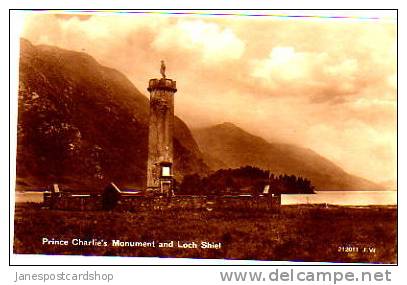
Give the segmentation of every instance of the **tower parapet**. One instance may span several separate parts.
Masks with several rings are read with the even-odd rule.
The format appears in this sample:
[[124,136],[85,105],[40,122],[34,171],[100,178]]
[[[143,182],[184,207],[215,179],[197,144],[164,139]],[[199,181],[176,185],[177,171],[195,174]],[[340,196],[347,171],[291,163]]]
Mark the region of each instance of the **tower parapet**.
[[149,85],[147,89],[150,93],[151,92],[157,89],[160,90],[170,91],[174,93],[177,91],[176,86],[176,81],[171,80],[173,79],[162,78],[160,79],[150,79],[149,81]]

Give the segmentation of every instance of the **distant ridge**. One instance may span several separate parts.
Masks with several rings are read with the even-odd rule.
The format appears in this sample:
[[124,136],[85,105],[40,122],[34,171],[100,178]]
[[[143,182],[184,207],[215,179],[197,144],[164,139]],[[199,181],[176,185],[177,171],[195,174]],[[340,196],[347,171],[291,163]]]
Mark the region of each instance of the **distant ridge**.
[[292,174],[305,177],[311,180],[318,190],[383,190],[384,187],[360,177],[349,174],[339,167],[324,157],[309,149],[304,148],[289,144],[277,143],[270,143],[260,137],[251,134],[247,132],[230,122],[226,122],[212,127],[192,130],[193,134],[204,156],[206,163],[214,170],[222,168],[236,168],[247,165],[254,166],[264,169],[268,169],[277,174]]

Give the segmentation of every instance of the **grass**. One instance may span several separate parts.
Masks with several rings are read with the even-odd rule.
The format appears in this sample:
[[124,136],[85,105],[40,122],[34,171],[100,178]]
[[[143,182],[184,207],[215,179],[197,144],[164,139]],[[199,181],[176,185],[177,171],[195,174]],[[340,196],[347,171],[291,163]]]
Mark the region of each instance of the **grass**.
[[[14,240],[14,252],[22,254],[64,254],[87,255],[128,256],[144,256],[237,259],[343,262],[396,263],[397,245],[397,234],[396,230],[397,214],[396,208],[392,207],[375,206],[360,208],[334,206],[326,207],[313,205],[282,206],[280,214],[274,214],[264,211],[241,211],[237,209],[226,212],[217,211],[209,212],[203,211],[167,210],[147,212],[88,211],[87,212],[42,209],[39,204],[22,203],[16,205]],[[114,247],[110,245],[113,239],[125,241],[185,242],[195,241],[198,245],[202,241],[221,242],[221,249],[146,248],[122,247]],[[107,247],[87,246],[74,246],[42,245],[42,237],[70,240],[74,238],[85,240],[97,239],[109,242]],[[345,247],[357,248],[359,252],[343,252]],[[375,252],[369,252],[374,247]]]

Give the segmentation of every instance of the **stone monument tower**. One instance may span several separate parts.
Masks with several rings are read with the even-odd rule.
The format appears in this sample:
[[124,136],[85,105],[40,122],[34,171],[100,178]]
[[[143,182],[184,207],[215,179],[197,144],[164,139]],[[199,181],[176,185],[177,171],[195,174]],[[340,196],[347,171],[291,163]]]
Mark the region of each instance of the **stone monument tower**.
[[165,71],[166,67],[163,61],[161,61],[161,79],[150,79],[148,88],[147,89],[150,93],[150,106],[149,127],[148,150],[147,175],[147,195],[170,196],[173,194],[173,144],[174,122],[174,95],[176,91],[176,81],[166,78]]

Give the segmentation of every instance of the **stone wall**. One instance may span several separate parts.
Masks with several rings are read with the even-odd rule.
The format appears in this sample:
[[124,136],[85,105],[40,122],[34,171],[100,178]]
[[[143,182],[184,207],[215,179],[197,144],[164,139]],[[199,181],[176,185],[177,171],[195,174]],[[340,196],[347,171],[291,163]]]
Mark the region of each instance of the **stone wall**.
[[[118,211],[129,211],[133,212],[140,211],[169,210],[173,209],[190,210],[202,210],[209,211],[226,210],[230,211],[237,210],[256,210],[279,211],[281,203],[281,196],[277,195],[257,196],[204,196],[182,195],[184,196],[162,197],[134,196],[123,196],[118,199],[117,203],[113,210]],[[71,210],[78,210],[82,211],[91,210],[103,210],[102,195],[85,195],[79,196],[64,194],[64,195],[44,197],[44,204],[52,209]]]
[[44,195],[44,206],[48,207],[51,209],[64,210],[83,211],[102,210],[102,202],[101,195],[75,195],[62,193],[58,195],[46,193]]

